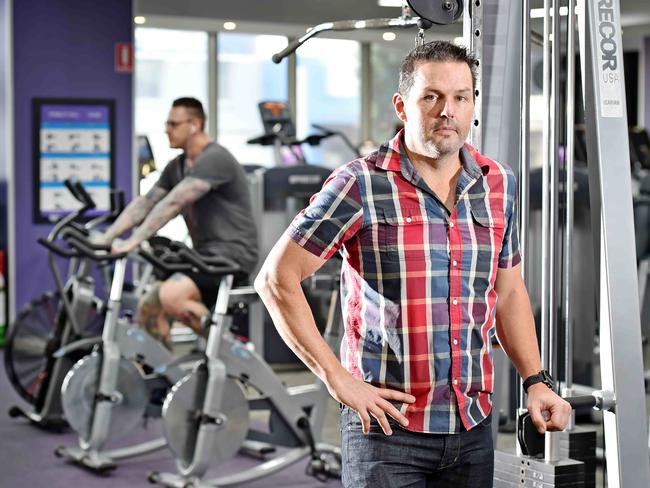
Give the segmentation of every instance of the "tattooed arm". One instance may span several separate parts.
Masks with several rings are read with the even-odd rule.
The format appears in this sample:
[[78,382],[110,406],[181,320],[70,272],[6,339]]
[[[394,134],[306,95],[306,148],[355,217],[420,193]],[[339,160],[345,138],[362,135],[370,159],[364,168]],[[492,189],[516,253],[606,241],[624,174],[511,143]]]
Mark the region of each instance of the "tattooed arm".
[[104,233],[100,240],[109,243],[122,234],[141,223],[156,204],[164,198],[168,193],[165,189],[155,186],[145,195],[140,196],[135,199],[124,209],[116,220]]
[[145,240],[152,236],[165,224],[174,217],[180,213],[183,208],[198,200],[210,190],[210,183],[202,179],[191,177],[186,177],[178,184],[153,207],[142,224],[134,230],[130,238],[123,242],[113,246],[114,252],[128,252],[132,250]]

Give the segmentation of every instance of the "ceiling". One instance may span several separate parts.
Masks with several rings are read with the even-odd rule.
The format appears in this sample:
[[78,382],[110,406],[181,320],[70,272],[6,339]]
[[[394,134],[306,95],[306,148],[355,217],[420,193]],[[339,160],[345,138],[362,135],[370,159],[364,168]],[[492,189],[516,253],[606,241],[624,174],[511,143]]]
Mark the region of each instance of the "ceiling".
[[[163,0],[135,0],[134,14],[147,16],[147,25],[159,27],[193,28],[211,30],[222,30],[223,20],[237,21],[241,31],[280,34],[292,36],[302,35],[306,28],[328,21],[399,17],[401,8],[379,6],[377,0]],[[650,36],[650,0],[620,0],[624,42],[627,49],[634,49],[641,45],[643,37]],[[451,38],[462,34],[461,24],[446,26],[433,26],[439,36]],[[346,32],[345,37],[369,41],[381,40],[381,32],[373,31],[357,31],[352,35]],[[397,42],[413,42],[413,30],[409,30],[398,36]],[[543,0],[531,0],[531,8],[543,8]],[[542,22],[534,20],[533,28]],[[328,37],[342,37],[334,35],[328,33]]]

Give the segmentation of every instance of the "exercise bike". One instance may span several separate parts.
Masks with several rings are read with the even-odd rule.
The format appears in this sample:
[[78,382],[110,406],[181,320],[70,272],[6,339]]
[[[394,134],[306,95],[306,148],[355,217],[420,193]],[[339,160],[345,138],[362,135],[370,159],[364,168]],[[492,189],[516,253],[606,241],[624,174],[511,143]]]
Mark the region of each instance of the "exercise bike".
[[[15,390],[32,406],[31,410],[18,406],[12,406],[9,410],[10,417],[26,417],[31,424],[52,431],[62,431],[67,425],[62,411],[60,393],[63,379],[72,365],[86,352],[78,352],[72,355],[55,356],[54,351],[79,338],[96,337],[100,334],[103,321],[103,302],[96,296],[95,283],[91,275],[92,268],[87,260],[80,257],[76,252],[60,248],[54,243],[66,229],[73,225],[84,233],[117,216],[123,205],[123,194],[113,194],[113,213],[89,221],[84,226],[80,223],[89,211],[95,208],[95,204],[80,182],[65,180],[65,184],[70,192],[83,206],[59,220],[46,238],[39,238],[38,242],[48,250],[48,261],[58,290],[45,293],[28,304],[18,315],[9,332],[4,358],[7,375]],[[56,257],[69,259],[68,277],[64,284]]]
[[[100,262],[114,262],[114,270],[106,316],[101,337],[83,340],[68,345],[57,354],[68,355],[75,351],[93,351],[77,362],[70,370],[63,381],[61,392],[63,410],[70,425],[78,434],[79,446],[58,446],[54,452],[56,456],[98,473],[105,473],[117,467],[116,461],[153,452],[166,446],[166,440],[162,437],[122,448],[109,450],[108,443],[130,434],[144,418],[157,416],[161,413],[152,402],[186,374],[180,366],[185,361],[199,360],[191,354],[180,359],[174,359],[171,352],[137,325],[133,325],[127,317],[119,317],[127,258],[125,254],[111,254],[109,246],[94,245],[82,234],[69,230],[65,236],[70,247],[89,259]],[[140,249],[140,254],[148,261],[170,273],[192,270],[190,265],[179,263],[166,263],[154,254]]]
[[[188,257],[199,270],[221,281],[214,311],[206,326],[209,330],[204,359],[194,365],[192,372],[174,385],[163,404],[163,425],[168,444],[176,459],[177,473],[150,472],[149,481],[171,487],[188,488],[238,485],[268,476],[301,460],[308,459],[307,473],[322,478],[340,476],[340,452],[335,448],[319,444],[325,411],[329,396],[326,386],[320,381],[310,385],[286,387],[271,368],[255,350],[254,344],[242,341],[230,331],[234,311],[240,309],[258,298],[252,287],[232,288],[234,268],[227,274],[209,265],[195,255]],[[275,456],[266,458],[257,466],[244,472],[205,480],[208,469],[229,460],[244,446],[252,441],[261,442],[266,446],[282,446],[290,448]],[[340,313],[338,287],[335,278],[329,280],[328,290],[331,294],[330,311],[324,336],[331,348],[336,351],[339,343]],[[260,427],[252,424],[249,413],[257,410],[270,412],[268,423]],[[267,451],[276,452],[272,447]]]

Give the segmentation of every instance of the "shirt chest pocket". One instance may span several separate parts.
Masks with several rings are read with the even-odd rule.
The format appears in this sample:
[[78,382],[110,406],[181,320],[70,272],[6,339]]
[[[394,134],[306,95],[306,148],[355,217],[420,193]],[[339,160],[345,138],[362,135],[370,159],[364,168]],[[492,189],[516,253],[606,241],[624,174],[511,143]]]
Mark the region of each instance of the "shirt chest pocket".
[[468,242],[472,243],[471,248],[476,254],[479,267],[483,264],[488,265],[495,261],[498,257],[501,251],[505,228],[505,222],[503,213],[498,213],[493,210],[492,215],[488,212],[485,199],[477,199],[472,201],[471,208],[471,222],[472,226],[469,230]]
[[393,209],[380,209],[377,214],[378,221],[377,225],[378,241],[384,256],[391,261],[410,261],[414,260],[423,261],[428,257],[428,227],[425,217],[419,207],[412,208],[408,207],[397,210]]

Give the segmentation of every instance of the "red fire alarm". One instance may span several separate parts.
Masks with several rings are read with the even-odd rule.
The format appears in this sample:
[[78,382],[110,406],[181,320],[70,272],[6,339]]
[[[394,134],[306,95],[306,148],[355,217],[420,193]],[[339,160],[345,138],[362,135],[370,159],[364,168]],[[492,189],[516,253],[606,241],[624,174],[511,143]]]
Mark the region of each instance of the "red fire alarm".
[[115,71],[118,73],[132,73],[133,69],[133,47],[132,43],[115,43]]

